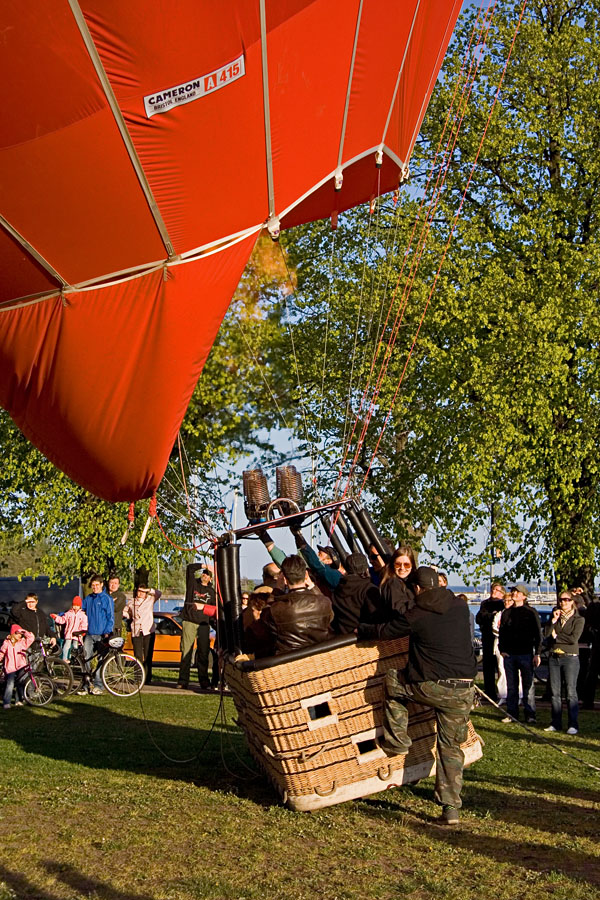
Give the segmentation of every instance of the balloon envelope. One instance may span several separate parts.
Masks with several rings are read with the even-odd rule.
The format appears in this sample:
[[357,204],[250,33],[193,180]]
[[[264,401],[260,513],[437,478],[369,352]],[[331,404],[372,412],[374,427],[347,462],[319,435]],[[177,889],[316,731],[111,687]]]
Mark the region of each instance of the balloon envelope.
[[461,4],[460,0],[261,0],[180,0],[172,5],[139,0],[4,0],[0,14],[3,42],[0,64],[4,105],[0,135],[1,206],[0,211],[0,401],[28,438],[52,461],[88,490],[111,501],[148,497],[158,485],[193,390],[260,229],[267,224],[274,235],[281,228],[331,215],[396,187],[404,173]]

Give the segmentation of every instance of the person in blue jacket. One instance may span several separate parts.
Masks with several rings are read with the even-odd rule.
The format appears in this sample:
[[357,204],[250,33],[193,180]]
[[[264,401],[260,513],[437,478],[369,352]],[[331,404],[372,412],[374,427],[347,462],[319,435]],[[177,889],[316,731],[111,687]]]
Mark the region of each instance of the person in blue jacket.
[[[109,594],[104,591],[102,579],[98,576],[93,575],[90,582],[91,592],[83,599],[82,608],[88,619],[88,632],[84,639],[84,649],[87,660],[92,657],[96,644],[106,637],[111,636],[114,628],[114,603]],[[103,686],[100,675],[100,667],[97,667],[91,694],[103,694]]]

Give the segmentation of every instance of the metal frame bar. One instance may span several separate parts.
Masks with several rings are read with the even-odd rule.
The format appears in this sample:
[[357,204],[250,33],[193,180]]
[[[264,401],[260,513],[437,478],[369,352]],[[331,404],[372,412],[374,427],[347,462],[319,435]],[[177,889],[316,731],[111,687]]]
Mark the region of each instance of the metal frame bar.
[[237,539],[256,535],[263,531],[275,529],[289,524],[291,520],[298,518],[298,515],[308,516],[314,514],[319,514],[323,512],[335,510],[355,503],[354,498],[345,498],[345,499],[331,502],[322,506],[304,510],[300,514],[296,513],[269,521],[254,524],[229,532],[219,540],[227,542],[232,534]]

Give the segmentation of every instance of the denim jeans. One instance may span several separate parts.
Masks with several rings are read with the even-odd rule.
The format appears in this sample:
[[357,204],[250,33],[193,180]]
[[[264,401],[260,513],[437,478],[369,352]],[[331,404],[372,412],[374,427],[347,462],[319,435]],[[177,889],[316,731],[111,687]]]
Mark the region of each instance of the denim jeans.
[[580,665],[578,656],[565,654],[556,656],[550,653],[549,664],[549,676],[551,692],[552,724],[556,729],[561,730],[562,723],[561,673],[564,673],[566,688],[568,716],[568,727],[578,729],[578,706],[577,681]]
[[24,698],[24,681],[23,676],[25,669],[24,667],[13,672],[5,674],[5,682],[3,698],[3,706],[5,707],[10,706],[12,700],[15,684],[17,689],[17,694],[18,700],[22,702]]
[[[88,634],[85,635],[84,642],[84,649],[86,660],[92,658],[96,644],[102,641],[102,635],[96,634]],[[94,678],[94,686],[104,691],[104,686],[101,677],[101,665],[97,665]],[[87,664],[89,671],[89,664]]]
[[507,700],[506,704],[507,712],[516,719],[518,715],[519,697],[519,674],[521,675],[523,698],[523,705],[526,718],[535,718],[535,710],[530,701],[530,693],[533,683],[533,653],[527,654],[514,654],[507,656],[504,660],[507,683]]

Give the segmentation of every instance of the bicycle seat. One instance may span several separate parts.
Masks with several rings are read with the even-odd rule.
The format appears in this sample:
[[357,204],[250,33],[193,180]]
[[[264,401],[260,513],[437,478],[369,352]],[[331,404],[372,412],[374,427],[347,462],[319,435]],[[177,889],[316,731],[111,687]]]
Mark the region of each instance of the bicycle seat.
[[81,637],[85,636],[87,632],[85,631],[74,631],[73,634],[74,637]]

